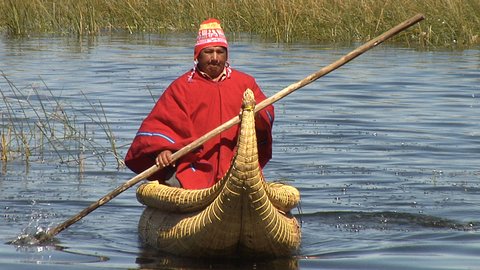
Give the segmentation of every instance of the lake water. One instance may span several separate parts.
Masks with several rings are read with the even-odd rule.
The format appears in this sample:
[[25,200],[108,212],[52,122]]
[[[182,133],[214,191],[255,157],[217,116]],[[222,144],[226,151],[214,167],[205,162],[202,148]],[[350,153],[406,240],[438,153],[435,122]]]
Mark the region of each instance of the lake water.
[[[21,234],[56,225],[72,216],[135,175],[118,165],[115,153],[122,159],[141,121],[170,82],[191,67],[194,36],[113,35],[87,40],[50,37],[32,37],[25,39],[0,39],[2,136],[10,138],[8,162],[1,162],[0,189],[1,216],[0,221],[0,269],[403,269],[480,269],[480,48],[460,51],[425,51],[385,44],[371,50],[350,63],[276,103],[273,158],[264,171],[267,179],[288,181],[302,193],[301,208],[293,212],[302,223],[302,245],[297,257],[274,260],[196,260],[160,254],[142,245],[138,239],[137,224],[143,208],[136,200],[133,187],[59,234],[55,245],[33,246],[3,244]],[[232,66],[253,75],[268,96],[329,64],[355,48],[320,44],[301,44],[281,46],[244,37],[230,40],[230,57]]]

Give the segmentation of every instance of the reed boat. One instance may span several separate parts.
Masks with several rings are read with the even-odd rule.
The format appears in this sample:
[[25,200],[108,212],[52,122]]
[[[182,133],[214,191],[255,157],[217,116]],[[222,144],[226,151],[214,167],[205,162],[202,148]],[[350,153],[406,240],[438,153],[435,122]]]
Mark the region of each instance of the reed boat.
[[301,240],[301,230],[297,221],[290,211],[299,204],[300,196],[299,192],[295,187],[277,182],[266,182],[258,163],[257,146],[254,115],[255,100],[252,91],[248,89],[244,93],[241,118],[236,154],[226,175],[210,188],[198,190],[190,190],[164,185],[154,181],[141,184],[136,191],[138,201],[147,206],[140,218],[138,229],[143,242],[161,251],[176,255],[195,257],[224,257],[228,256],[271,257],[281,257],[294,255],[298,250]]

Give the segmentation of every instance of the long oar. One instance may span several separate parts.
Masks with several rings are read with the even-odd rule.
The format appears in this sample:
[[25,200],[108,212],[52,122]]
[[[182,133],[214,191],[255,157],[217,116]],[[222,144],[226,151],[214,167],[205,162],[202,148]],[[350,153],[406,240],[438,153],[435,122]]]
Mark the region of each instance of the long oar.
[[[388,31],[352,51],[331,64],[325,67],[297,82],[285,88],[274,95],[260,102],[255,108],[255,112],[259,111],[299,89],[349,62],[360,55],[416,23],[424,19],[422,13],[417,15],[399,24]],[[163,168],[163,166],[152,165],[153,166],[134,177],[115,189],[74,216],[57,226],[49,230],[45,233],[40,234],[34,237],[40,242],[51,238],[65,229],[78,221],[96,209],[117,196],[124,191]],[[240,122],[240,117],[235,117],[224,123],[173,154],[172,161],[175,161],[212,138]]]

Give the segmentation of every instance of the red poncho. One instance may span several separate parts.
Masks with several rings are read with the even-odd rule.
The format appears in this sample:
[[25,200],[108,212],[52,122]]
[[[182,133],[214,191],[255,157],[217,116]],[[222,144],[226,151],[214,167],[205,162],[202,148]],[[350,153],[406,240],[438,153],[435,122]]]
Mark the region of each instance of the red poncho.
[[[224,81],[216,82],[206,79],[197,72],[194,76],[190,78],[191,73],[187,72],[172,83],[165,91],[141,125],[129,149],[125,159],[126,164],[133,172],[140,173],[155,164],[155,158],[162,151],[167,149],[175,152],[210,131],[239,114],[244,91],[249,88],[254,92],[257,104],[266,98],[252,76],[233,69]],[[236,125],[208,141],[201,147],[177,160],[175,169],[171,166],[163,169],[152,175],[149,180],[167,181],[176,170],[176,177],[185,189],[198,189],[210,187],[226,174],[229,168],[234,154],[239,126]],[[274,118],[274,106],[269,106],[260,112],[256,119],[256,126],[259,160],[262,169],[270,159],[272,151],[272,141],[271,130]]]

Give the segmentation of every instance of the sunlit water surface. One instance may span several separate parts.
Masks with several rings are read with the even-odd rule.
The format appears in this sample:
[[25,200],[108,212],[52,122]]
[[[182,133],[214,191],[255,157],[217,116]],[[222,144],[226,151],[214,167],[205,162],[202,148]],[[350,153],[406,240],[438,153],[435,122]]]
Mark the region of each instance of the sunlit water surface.
[[[448,51],[423,51],[384,44],[366,53],[352,62],[276,103],[273,158],[265,170],[266,179],[287,181],[299,189],[302,195],[301,209],[294,211],[302,225],[302,246],[297,257],[274,260],[196,260],[160,254],[140,244],[137,232],[137,223],[143,208],[136,200],[133,187],[56,236],[57,244],[34,246],[4,244],[0,246],[0,269],[363,269],[480,269],[480,236],[478,229],[480,217],[480,50]],[[116,35],[91,40],[45,37],[0,40],[2,134],[8,137],[7,127],[11,118],[18,129],[30,132],[31,155],[27,161],[21,149],[3,165],[0,177],[0,200],[1,204],[0,235],[3,244],[21,234],[57,225],[134,176],[128,169],[118,168],[110,142],[113,135],[118,156],[123,157],[141,121],[170,82],[192,66],[192,36],[129,36]],[[254,75],[265,93],[269,96],[338,59],[356,47],[335,47],[319,44],[280,46],[244,38],[230,41],[230,61],[232,66]],[[62,125],[69,125],[83,135],[70,139]],[[41,136],[42,130],[55,130],[55,134]],[[63,115],[69,124],[54,121]],[[49,142],[52,137],[61,140]]]

